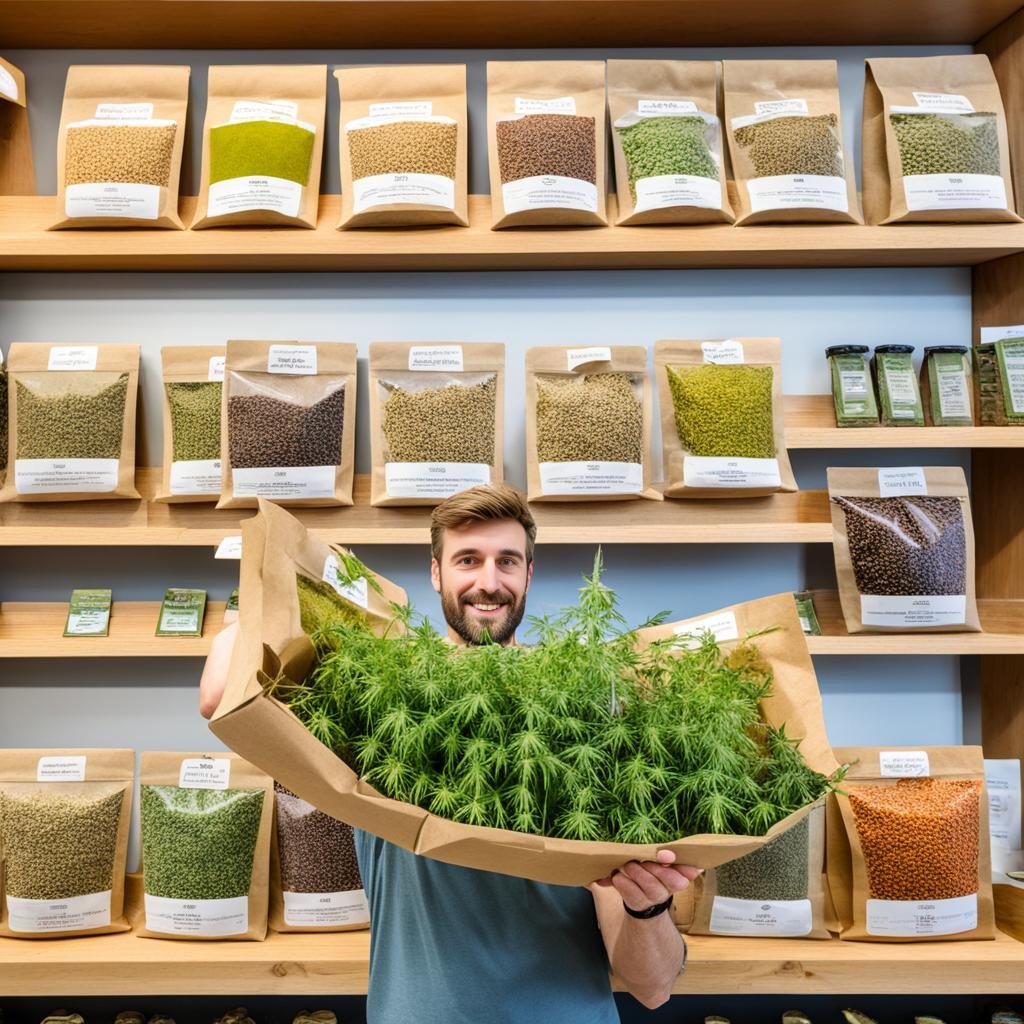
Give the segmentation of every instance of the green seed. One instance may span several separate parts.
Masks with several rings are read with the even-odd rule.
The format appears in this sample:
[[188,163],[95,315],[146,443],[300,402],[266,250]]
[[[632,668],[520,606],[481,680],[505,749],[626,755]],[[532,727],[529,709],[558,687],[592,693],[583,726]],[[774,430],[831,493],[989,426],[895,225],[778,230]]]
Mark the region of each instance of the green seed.
[[899,149],[903,175],[938,174],[973,174],[996,175],[1001,174],[997,115],[988,111],[966,114],[890,114],[890,119]]
[[183,461],[214,460],[220,458],[222,384],[218,381],[172,382],[165,385],[170,413],[172,437],[172,458],[174,462]]
[[808,894],[809,818],[805,817],[796,825],[755,852],[720,866],[716,871],[717,893],[726,897],[749,900],[772,900],[785,901],[806,899]]
[[247,121],[210,128],[209,158],[210,162],[210,184],[242,177],[274,177],[294,182],[304,186],[309,181],[315,133],[293,124],[264,121]]
[[707,140],[708,125],[703,118],[696,116],[667,116],[645,118],[633,125],[616,129],[619,134],[627,165],[630,191],[635,204],[636,198],[636,182],[644,178],[666,175],[686,175],[718,180],[718,166],[709,148]]

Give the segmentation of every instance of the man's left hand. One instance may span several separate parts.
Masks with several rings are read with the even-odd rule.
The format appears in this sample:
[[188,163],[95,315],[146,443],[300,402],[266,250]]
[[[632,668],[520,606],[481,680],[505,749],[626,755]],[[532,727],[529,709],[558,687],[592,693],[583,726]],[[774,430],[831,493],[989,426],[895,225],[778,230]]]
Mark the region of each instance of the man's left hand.
[[656,861],[630,861],[607,877],[597,880],[596,884],[606,887],[612,886],[619,892],[625,905],[634,911],[641,912],[664,902],[671,896],[686,889],[690,883],[702,873],[703,869],[687,865],[676,864],[675,854],[669,850],[659,850]]

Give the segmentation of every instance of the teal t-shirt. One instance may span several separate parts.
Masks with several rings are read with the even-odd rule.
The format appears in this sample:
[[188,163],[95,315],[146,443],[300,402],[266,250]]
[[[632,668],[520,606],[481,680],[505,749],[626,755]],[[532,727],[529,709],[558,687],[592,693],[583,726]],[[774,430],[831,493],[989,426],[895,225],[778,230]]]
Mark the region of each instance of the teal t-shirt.
[[586,888],[547,885],[494,873],[453,866],[416,855],[363,831],[354,830],[356,851],[371,915],[370,977],[367,1008],[367,1024],[536,1024],[540,1021],[562,1024],[620,1024],[609,981],[608,964],[591,893]]

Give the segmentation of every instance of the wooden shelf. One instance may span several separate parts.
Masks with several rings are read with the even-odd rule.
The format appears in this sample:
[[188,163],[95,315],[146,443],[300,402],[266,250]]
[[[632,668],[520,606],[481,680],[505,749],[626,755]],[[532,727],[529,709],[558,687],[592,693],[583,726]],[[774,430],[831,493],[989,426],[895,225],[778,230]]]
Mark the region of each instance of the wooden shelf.
[[[336,231],[340,196],[321,196],[317,229],[238,227],[193,231],[130,229],[46,231],[53,219],[56,201],[52,196],[0,197],[0,271],[329,271],[617,269],[764,267],[948,266],[972,265],[1024,251],[1024,224],[914,224],[873,227],[853,225],[804,225],[564,228],[490,230],[489,196],[470,196],[470,227]],[[182,212],[187,224],[191,219],[195,198],[182,199]]]

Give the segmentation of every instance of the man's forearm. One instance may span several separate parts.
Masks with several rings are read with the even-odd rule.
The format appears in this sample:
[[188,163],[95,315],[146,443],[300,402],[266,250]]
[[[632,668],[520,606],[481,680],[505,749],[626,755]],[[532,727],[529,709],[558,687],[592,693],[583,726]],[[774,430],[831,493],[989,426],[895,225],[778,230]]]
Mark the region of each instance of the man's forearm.
[[614,948],[611,965],[613,972],[623,983],[631,994],[647,1007],[652,1009],[662,1004],[670,997],[673,984],[683,967],[685,960],[685,944],[669,912],[648,920],[640,920],[625,914]]

